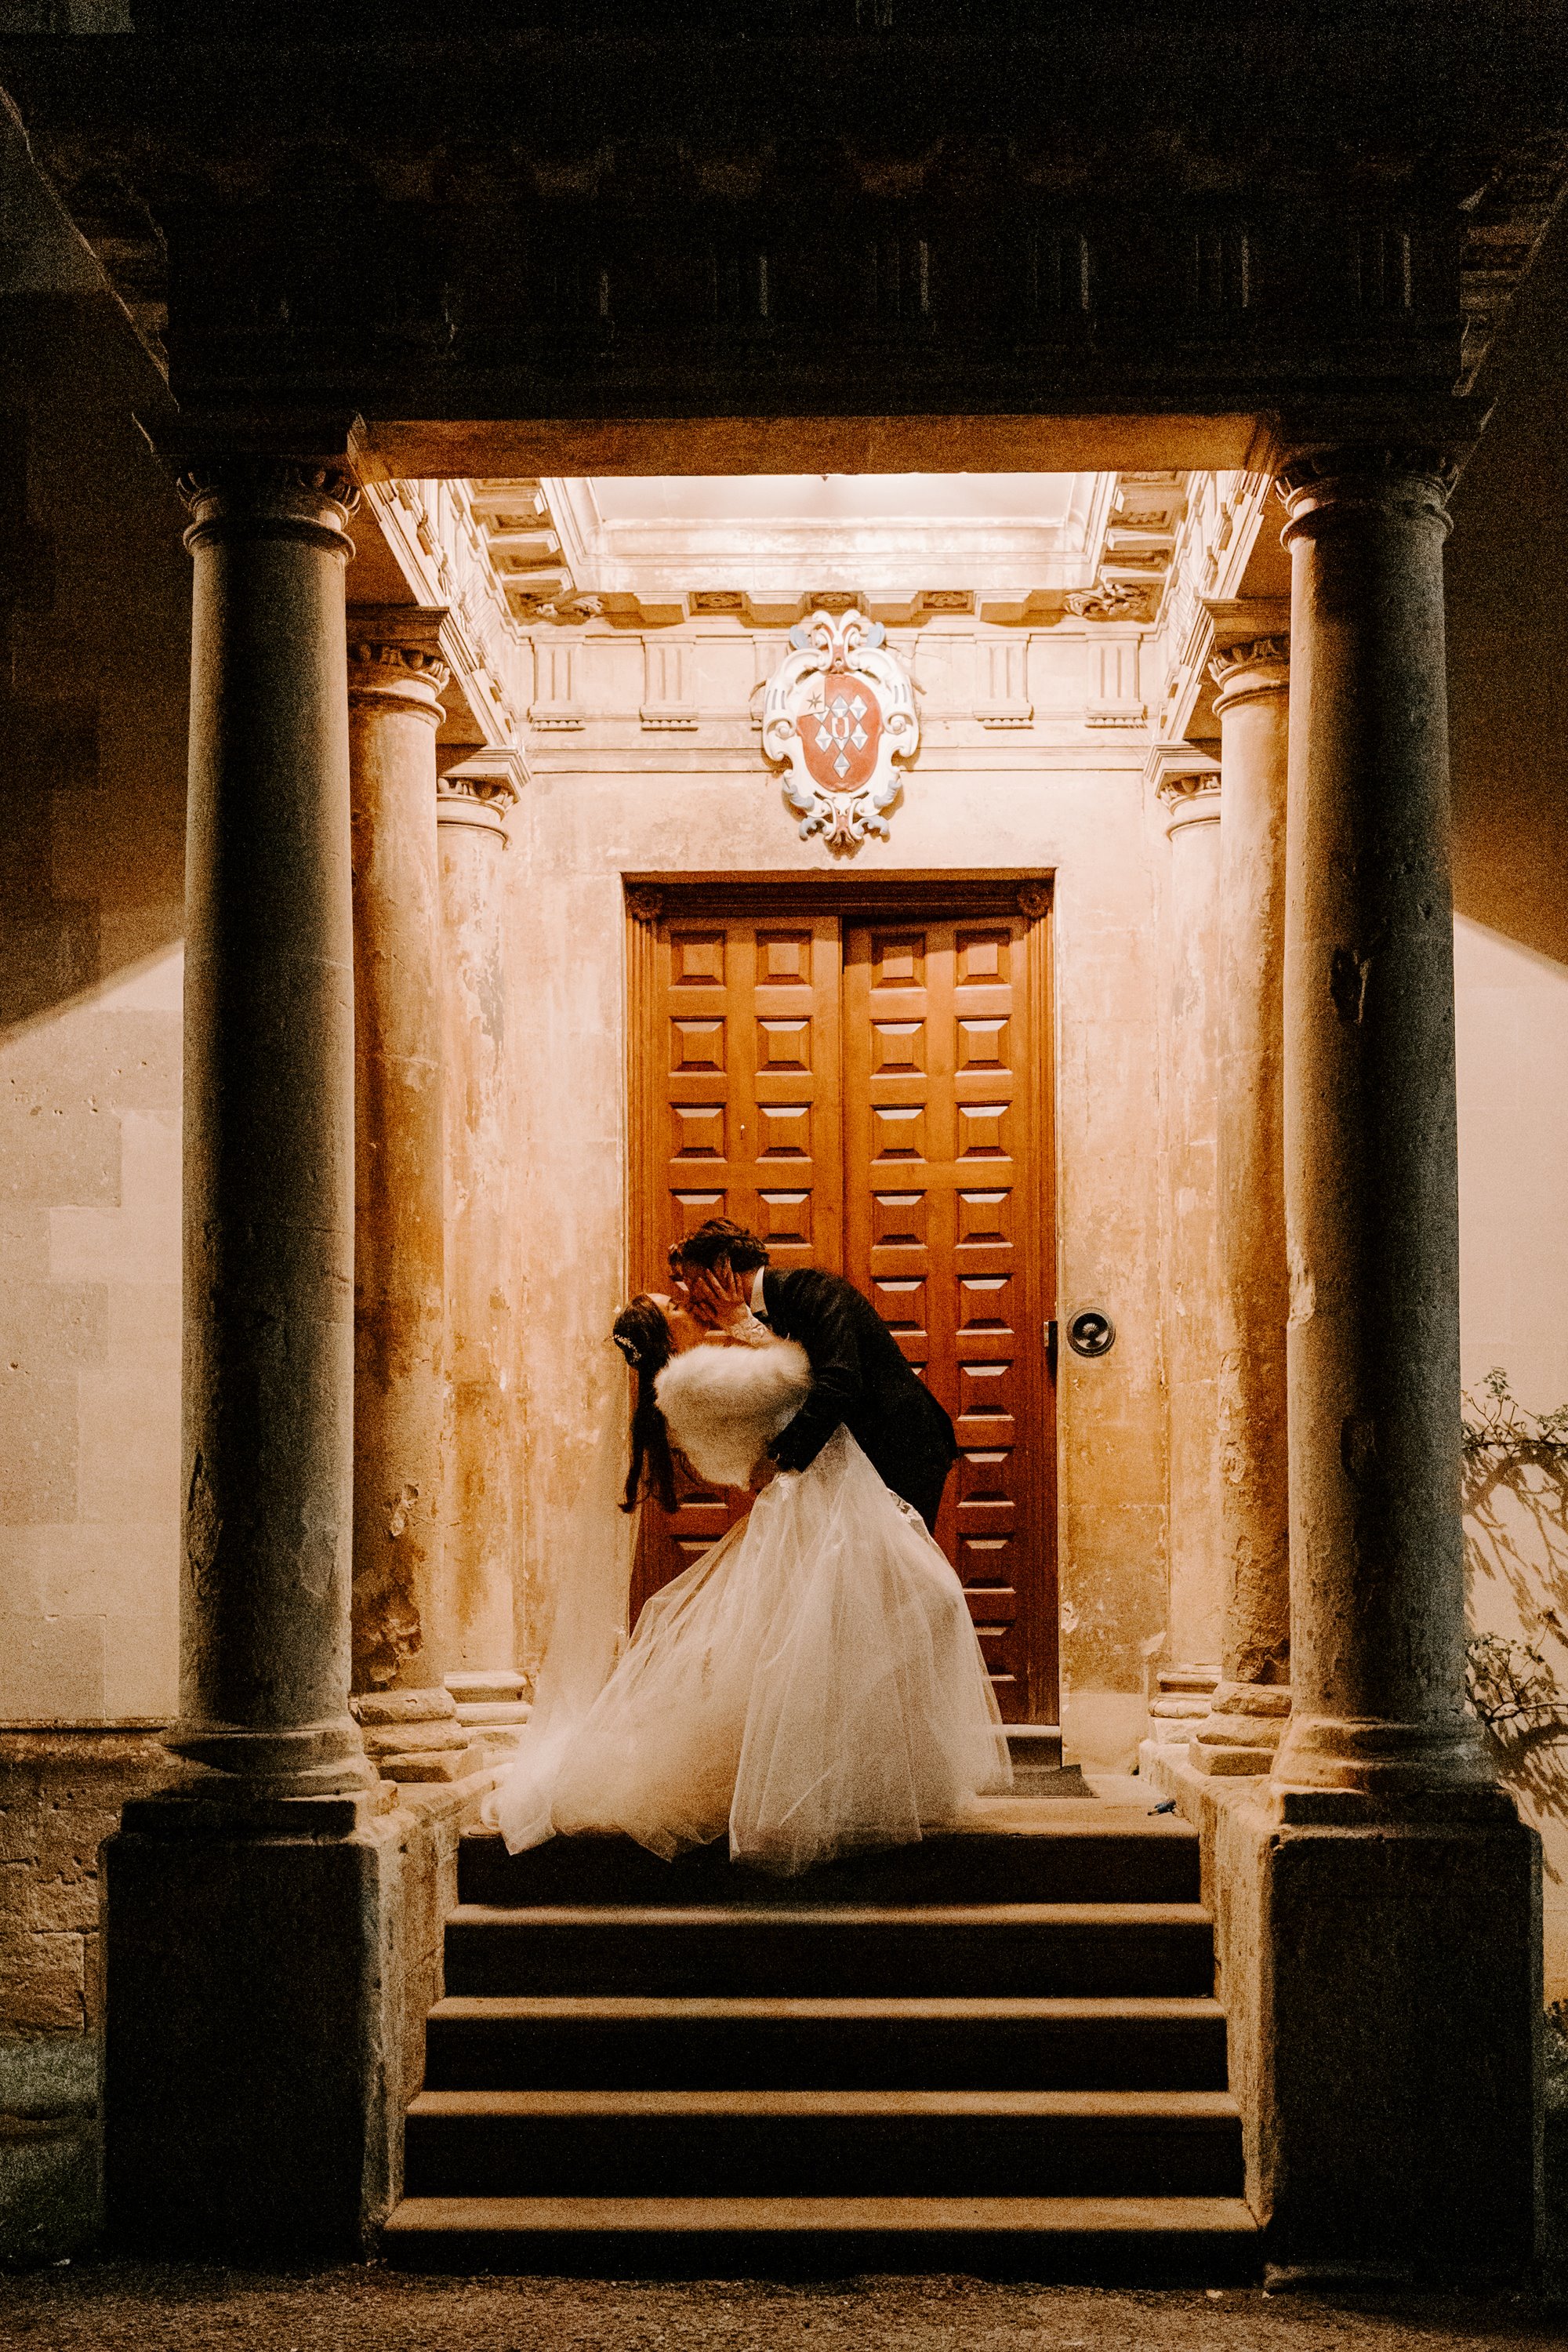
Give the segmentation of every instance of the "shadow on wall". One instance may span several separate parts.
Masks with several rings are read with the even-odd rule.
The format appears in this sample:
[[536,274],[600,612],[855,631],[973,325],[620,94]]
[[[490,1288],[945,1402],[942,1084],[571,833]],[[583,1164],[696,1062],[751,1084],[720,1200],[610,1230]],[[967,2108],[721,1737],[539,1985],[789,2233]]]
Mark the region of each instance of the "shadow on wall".
[[1568,509],[1568,435],[1563,424],[1568,381],[1568,212],[1563,210],[1549,235],[1500,355],[1504,384],[1491,423],[1457,491],[1447,563],[1447,604],[1455,842],[1455,888],[1458,911],[1559,962],[1568,963],[1568,728],[1563,725],[1563,678],[1568,676],[1568,572],[1562,562],[1562,517]]
[[181,931],[189,585],[179,502],[134,422],[168,405],[158,373],[42,187],[12,125],[0,123],[0,1035],[33,1023],[168,950]]
[[[1468,1399],[1462,1494],[1468,1584],[1473,1603],[1507,1598],[1509,1616],[1525,1633],[1523,1641],[1492,1633],[1470,1640],[1468,1681],[1471,1702],[1485,1723],[1500,1773],[1542,1819],[1568,1822],[1568,1696],[1538,1643],[1546,1639],[1568,1650],[1568,1405],[1542,1416],[1525,1412],[1510,1395],[1505,1375],[1494,1370],[1479,1399]],[[1543,1858],[1548,1877],[1562,1883],[1549,1843]]]

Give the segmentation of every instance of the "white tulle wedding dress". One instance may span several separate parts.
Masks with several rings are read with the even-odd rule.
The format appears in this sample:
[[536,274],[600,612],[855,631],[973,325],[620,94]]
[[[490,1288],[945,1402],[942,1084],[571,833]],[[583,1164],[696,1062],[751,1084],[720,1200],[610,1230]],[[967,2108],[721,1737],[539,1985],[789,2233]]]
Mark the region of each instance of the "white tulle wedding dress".
[[[587,1712],[542,1727],[490,1802],[489,1813],[514,1852],[555,1833],[622,1832],[665,1858],[728,1833],[731,1858],[791,1874],[846,1851],[908,1843],[962,1818],[978,1793],[1005,1790],[1012,1781],[1005,1734],[959,1579],[915,1512],[892,1494],[842,1425],[807,1470],[776,1475],[740,1524],[644,1607],[630,1643]],[[771,1337],[756,1346],[699,1346],[673,1358],[656,1389],[672,1439],[703,1477],[737,1487],[805,1397],[811,1379],[799,1345]]]

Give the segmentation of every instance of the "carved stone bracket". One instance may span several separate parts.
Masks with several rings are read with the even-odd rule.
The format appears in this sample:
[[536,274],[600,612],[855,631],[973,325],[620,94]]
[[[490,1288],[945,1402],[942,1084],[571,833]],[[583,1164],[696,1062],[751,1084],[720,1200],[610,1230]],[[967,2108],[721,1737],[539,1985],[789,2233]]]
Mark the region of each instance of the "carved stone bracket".
[[1155,593],[1147,587],[1104,587],[1069,592],[1066,601],[1069,611],[1078,618],[1093,621],[1112,621],[1142,625],[1153,621],[1155,610]]

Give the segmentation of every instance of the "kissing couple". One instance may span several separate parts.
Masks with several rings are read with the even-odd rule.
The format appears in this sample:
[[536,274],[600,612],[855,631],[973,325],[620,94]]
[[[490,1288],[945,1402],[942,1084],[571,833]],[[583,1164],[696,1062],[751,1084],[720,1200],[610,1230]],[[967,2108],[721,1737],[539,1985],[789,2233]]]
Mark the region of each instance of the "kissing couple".
[[516,1763],[486,1808],[514,1852],[557,1833],[623,1832],[665,1858],[726,1834],[731,1858],[785,1874],[855,1850],[905,1843],[961,1820],[977,1797],[1012,1785],[1005,1735],[961,1583],[931,1533],[957,1446],[949,1417],[911,1370],[874,1307],[844,1278],[811,1268],[774,1274],[763,1242],[739,1225],[715,1218],[671,1252],[671,1289],[636,1297],[616,1318],[612,1335],[635,1376],[630,1460],[623,1507],[634,1512],[649,1489],[667,1510],[675,1507],[674,1454],[709,1484],[756,1493],[749,1515],[643,1607],[633,1637],[584,1714],[534,1743],[525,1732]]

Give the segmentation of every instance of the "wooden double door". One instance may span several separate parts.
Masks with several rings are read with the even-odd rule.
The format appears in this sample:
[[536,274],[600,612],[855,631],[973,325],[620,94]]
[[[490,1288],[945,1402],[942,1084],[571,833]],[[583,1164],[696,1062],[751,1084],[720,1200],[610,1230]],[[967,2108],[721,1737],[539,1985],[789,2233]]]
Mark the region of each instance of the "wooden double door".
[[[637,1288],[664,1287],[668,1244],[713,1215],[736,1219],[764,1237],[775,1269],[813,1265],[843,1273],[874,1302],[909,1360],[953,1417],[961,1448],[936,1533],[963,1580],[1005,1719],[1056,1720],[1058,1693],[1051,1327],[1055,1253],[1051,1222],[1047,898],[1041,885],[902,886],[884,898],[773,884],[667,886],[633,894],[632,934],[633,1277]],[[644,1508],[633,1609],[713,1542],[747,1502],[683,1474],[678,1511]]]

